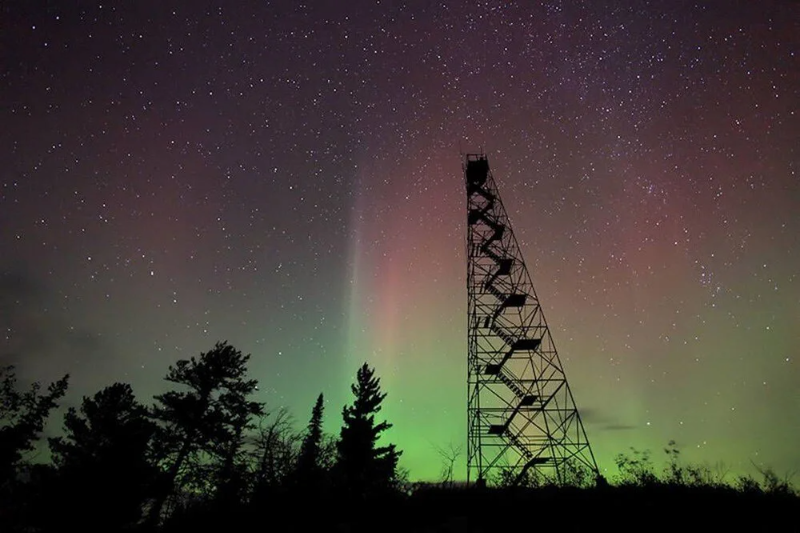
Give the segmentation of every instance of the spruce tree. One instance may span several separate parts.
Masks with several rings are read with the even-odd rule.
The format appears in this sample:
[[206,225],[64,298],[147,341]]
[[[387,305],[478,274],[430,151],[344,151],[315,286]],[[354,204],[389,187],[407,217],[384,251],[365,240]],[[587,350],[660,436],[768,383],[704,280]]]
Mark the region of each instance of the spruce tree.
[[297,464],[296,479],[301,488],[306,489],[319,486],[322,480],[322,467],[320,463],[321,447],[323,435],[322,431],[323,401],[323,394],[320,394],[317,399],[312,411],[312,415],[308,425],[307,433],[303,439]]
[[377,445],[382,433],[393,426],[385,421],[376,424],[375,415],[381,411],[381,405],[387,394],[380,391],[380,379],[374,376],[374,371],[365,362],[357,373],[357,382],[350,387],[356,399],[352,406],[344,406],[343,411],[343,424],[338,445],[338,458],[336,467],[339,480],[350,493],[357,496],[371,495],[392,488],[397,480],[397,465],[400,454],[393,443],[383,447]]

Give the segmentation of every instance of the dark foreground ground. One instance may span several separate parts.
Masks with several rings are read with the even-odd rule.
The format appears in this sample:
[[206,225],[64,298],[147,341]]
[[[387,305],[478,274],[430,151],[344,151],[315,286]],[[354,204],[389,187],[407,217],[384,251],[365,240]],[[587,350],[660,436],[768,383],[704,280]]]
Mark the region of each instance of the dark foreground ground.
[[410,494],[395,493],[381,498],[343,497],[334,491],[300,495],[277,492],[263,495],[258,504],[198,502],[173,512],[167,522],[156,528],[130,525],[121,529],[110,525],[121,521],[104,511],[103,506],[85,502],[78,508],[64,506],[65,494],[39,505],[26,505],[23,500],[0,507],[0,533],[22,532],[29,533],[73,532],[92,533],[266,533],[273,532],[392,533],[409,532],[434,533],[645,532],[800,532],[800,498],[790,490],[769,492],[721,487],[656,484],[648,486],[635,485],[607,486],[586,489],[550,487],[531,489],[517,489],[418,487]]
[[245,532],[290,531],[373,532],[456,532],[460,533],[610,531],[697,531],[800,532],[800,497],[788,494],[751,493],[725,488],[655,486],[651,487],[610,487],[587,489],[559,488],[524,489],[447,489],[435,488],[418,490],[413,495],[377,501],[334,501],[330,499],[283,502],[273,506],[216,512],[206,509],[172,522],[164,532],[203,531]]

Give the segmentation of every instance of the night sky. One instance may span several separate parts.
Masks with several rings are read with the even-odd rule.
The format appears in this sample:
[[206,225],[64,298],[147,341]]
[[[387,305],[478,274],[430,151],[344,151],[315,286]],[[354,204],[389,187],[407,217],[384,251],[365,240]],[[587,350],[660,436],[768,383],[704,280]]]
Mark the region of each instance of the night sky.
[[0,364],[15,363],[23,380],[72,376],[67,406],[115,381],[129,382],[143,402],[164,389],[167,366],[226,340],[252,357],[250,367],[270,410],[287,405],[302,428],[318,393],[326,394],[326,429],[337,433],[358,365],[373,365],[388,396],[383,411],[412,479],[436,479],[442,463],[435,449],[466,443],[466,199],[461,153],[486,151],[601,468],[613,473],[616,453],[650,448],[659,461],[667,441],[675,439],[689,462],[725,463],[732,473],[755,472],[753,463],[785,473],[800,469],[800,3],[794,1],[438,2],[422,1],[73,1],[9,0],[0,4]]

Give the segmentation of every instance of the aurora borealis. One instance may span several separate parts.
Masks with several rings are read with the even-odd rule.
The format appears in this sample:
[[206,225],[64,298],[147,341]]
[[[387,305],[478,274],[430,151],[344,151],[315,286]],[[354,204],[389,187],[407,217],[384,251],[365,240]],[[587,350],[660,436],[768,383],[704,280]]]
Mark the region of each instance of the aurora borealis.
[[726,464],[731,473],[754,472],[753,463],[784,473],[800,470],[800,152],[800,3],[785,1],[445,2],[129,1],[117,2],[13,0],[0,6],[3,64],[0,103],[0,364],[16,364],[23,379],[49,381],[71,373],[67,406],[115,381],[129,382],[143,402],[162,390],[168,365],[227,341],[252,356],[250,367],[269,409],[287,406],[302,426],[319,392],[326,397],[325,426],[335,433],[358,365],[373,364],[387,394],[384,412],[411,479],[436,479],[442,463],[435,449],[466,443],[466,201],[460,153],[486,151],[600,466],[612,473],[614,455],[632,446],[658,454],[674,438],[688,461]]

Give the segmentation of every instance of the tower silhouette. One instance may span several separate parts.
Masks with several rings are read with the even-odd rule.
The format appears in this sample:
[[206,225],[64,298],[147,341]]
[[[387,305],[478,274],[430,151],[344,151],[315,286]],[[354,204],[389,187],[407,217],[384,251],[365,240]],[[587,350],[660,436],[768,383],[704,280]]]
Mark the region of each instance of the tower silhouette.
[[541,307],[484,154],[466,154],[464,164],[468,203],[468,447],[467,451],[468,479],[483,483],[493,480],[492,474],[511,476],[510,482],[518,482],[532,469],[551,469],[548,473],[561,483],[580,470],[598,473],[593,454]]

